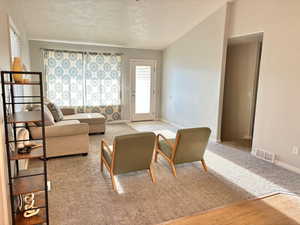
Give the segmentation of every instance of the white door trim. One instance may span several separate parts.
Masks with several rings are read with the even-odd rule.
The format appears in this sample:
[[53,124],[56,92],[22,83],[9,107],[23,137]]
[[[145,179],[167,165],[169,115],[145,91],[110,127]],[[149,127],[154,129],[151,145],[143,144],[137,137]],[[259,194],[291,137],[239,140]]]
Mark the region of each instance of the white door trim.
[[153,116],[154,117],[150,119],[155,121],[157,112],[156,113],[157,107],[156,108],[157,95],[158,91],[157,90],[157,60],[145,59],[131,59],[129,60],[130,66],[130,92],[129,96],[130,117],[130,121],[139,121],[139,120],[134,118],[135,113],[133,107],[134,106],[133,102],[133,98],[132,93],[134,80],[133,74],[135,70],[134,65],[139,63],[143,64],[151,64],[153,67],[153,72],[151,80],[152,92],[153,90],[151,101],[151,113]]

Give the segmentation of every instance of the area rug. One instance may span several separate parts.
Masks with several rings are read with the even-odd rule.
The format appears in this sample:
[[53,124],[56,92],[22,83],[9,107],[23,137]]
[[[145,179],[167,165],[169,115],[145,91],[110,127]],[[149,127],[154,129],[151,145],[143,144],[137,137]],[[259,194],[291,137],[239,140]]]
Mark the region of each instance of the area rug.
[[[213,144],[210,145],[206,155],[209,172],[204,172],[200,164],[196,162],[177,166],[177,177],[173,176],[166,162],[161,158],[154,165],[157,183],[153,184],[147,172],[143,171],[116,176],[118,190],[113,192],[110,178],[106,170],[102,173],[100,169],[100,141],[104,138],[111,144],[115,135],[134,133],[138,131],[125,124],[112,124],[107,126],[107,130],[105,135],[90,136],[90,151],[87,157],[81,156],[52,159],[48,161],[48,173],[52,186],[49,197],[50,224],[57,225],[144,225],[158,224],[179,217],[192,215],[199,212],[272,192],[281,191],[300,190],[300,176],[279,168],[279,175],[286,180],[280,184],[280,178],[276,178],[277,184],[269,180],[275,177],[274,172],[278,168],[255,158],[243,151],[238,151]],[[288,176],[293,176],[293,182],[288,180]],[[263,172],[263,176],[258,174]]]

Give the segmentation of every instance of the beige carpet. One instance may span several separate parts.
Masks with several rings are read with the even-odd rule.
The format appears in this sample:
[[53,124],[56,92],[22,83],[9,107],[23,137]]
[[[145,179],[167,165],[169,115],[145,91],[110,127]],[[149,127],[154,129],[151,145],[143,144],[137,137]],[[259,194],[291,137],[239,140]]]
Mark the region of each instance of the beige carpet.
[[48,160],[48,173],[53,187],[49,194],[50,208],[50,224],[55,225],[144,225],[156,224],[176,218],[191,215],[198,212],[256,196],[277,191],[300,191],[300,176],[252,157],[249,153],[214,144],[210,144],[206,155],[209,172],[205,173],[199,163],[186,164],[177,166],[177,179],[173,176],[167,164],[160,157],[159,162],[155,164],[155,172],[157,179],[157,183],[153,185],[147,172],[144,171],[117,176],[118,192],[112,190],[109,176],[107,171],[103,175],[100,171],[99,154],[100,139],[104,138],[111,142],[114,135],[132,133],[137,131],[125,124],[107,125],[107,131],[105,135],[90,136],[90,154],[85,157],[80,156]]

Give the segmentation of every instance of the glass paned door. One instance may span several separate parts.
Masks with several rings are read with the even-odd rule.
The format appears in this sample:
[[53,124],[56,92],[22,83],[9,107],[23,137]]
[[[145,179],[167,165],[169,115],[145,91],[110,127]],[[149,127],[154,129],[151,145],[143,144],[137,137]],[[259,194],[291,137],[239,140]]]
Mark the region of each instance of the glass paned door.
[[132,95],[131,102],[131,117],[132,121],[150,120],[154,120],[155,116],[155,61],[145,60],[136,60],[131,62],[131,91]]

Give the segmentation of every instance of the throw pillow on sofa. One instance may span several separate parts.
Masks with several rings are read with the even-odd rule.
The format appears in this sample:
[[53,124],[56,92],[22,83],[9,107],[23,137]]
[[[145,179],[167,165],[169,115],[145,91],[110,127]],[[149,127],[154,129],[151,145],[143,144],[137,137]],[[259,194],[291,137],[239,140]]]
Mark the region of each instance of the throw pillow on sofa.
[[[51,126],[55,124],[55,121],[52,115],[52,114],[46,105],[44,105],[44,114],[45,126]],[[40,105],[36,105],[31,108],[31,111],[41,111],[41,107]],[[38,126],[42,126],[42,122],[36,122],[34,123]]]
[[60,108],[55,104],[51,102],[50,101],[47,105],[47,106],[51,113],[56,123],[57,122],[62,121],[64,117],[62,112]]

